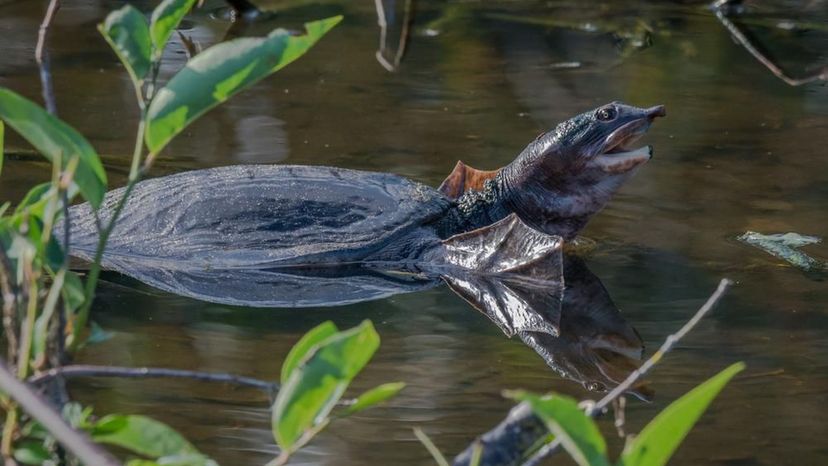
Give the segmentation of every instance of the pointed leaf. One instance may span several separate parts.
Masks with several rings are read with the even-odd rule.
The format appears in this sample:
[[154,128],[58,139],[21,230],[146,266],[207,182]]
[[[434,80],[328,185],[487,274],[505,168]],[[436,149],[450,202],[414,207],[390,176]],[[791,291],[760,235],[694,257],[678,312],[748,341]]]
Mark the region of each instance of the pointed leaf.
[[346,409],[343,414],[345,416],[353,414],[378,404],[393,397],[407,385],[401,382],[393,382],[380,385],[367,391],[358,397],[355,402]]
[[0,88],[0,117],[48,159],[53,162],[61,160],[64,167],[72,157],[79,156],[79,162],[74,179],[84,197],[96,208],[101,204],[106,188],[106,176],[98,154],[81,134],[59,119],[49,114],[43,108],[7,89]]
[[310,436],[328,422],[328,415],[354,377],[361,371],[374,354],[380,343],[379,337],[370,321],[364,321],[361,325],[335,334],[319,344],[316,350],[302,363],[292,371],[287,381],[281,388],[272,407],[272,425],[275,439],[284,451],[292,452]]
[[96,442],[119,446],[137,454],[153,458],[186,454],[200,454],[195,448],[177,432],[165,424],[150,418],[138,415],[115,415],[106,416],[96,423],[90,434]]
[[619,466],[660,466],[665,465],[679,445],[712,401],[730,380],[734,376],[746,366],[742,363],[737,363],[729,367],[672,403],[654,418],[625,449],[618,463]]
[[97,27],[126,68],[132,80],[137,84],[141,82],[147,74],[151,65],[150,57],[151,43],[147,21],[143,14],[129,4],[110,13],[104,22]]
[[196,56],[159,91],[148,110],[148,126],[145,139],[151,152],[157,153],[176,135],[201,115],[232,96],[292,62],[302,55],[341,20],[342,16],[338,16],[305,24],[306,34],[295,37],[285,30],[277,29],[264,38],[240,38],[213,46]]
[[542,397],[524,392],[517,392],[510,395],[514,398],[528,403],[534,412],[547,426],[574,460],[581,466],[608,466],[607,449],[605,441],[595,423],[578,405],[576,401],[568,397],[553,395],[549,397]]
[[292,371],[304,361],[312,350],[321,342],[325,340],[338,331],[334,323],[330,321],[326,321],[306,333],[290,350],[283,363],[280,380],[282,384],[286,383]]
[[16,461],[25,465],[41,465],[48,461],[52,460],[52,455],[46,448],[42,442],[37,442],[27,441],[15,446],[13,454]]
[[150,28],[150,33],[154,50],[154,59],[158,60],[161,56],[168,40],[183,18],[190,10],[194,5],[196,0],[163,0],[154,10],[152,14]]

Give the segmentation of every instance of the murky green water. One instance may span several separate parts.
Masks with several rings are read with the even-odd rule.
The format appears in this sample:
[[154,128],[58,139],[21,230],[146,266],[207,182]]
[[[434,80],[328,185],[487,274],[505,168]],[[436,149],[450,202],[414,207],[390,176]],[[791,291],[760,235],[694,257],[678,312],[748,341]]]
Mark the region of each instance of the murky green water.
[[[734,361],[745,360],[749,370],[727,388],[680,450],[672,464],[759,465],[828,463],[828,424],[821,413],[828,400],[828,287],[733,239],[746,230],[828,235],[828,156],[828,88],[821,84],[790,88],[750,57],[699,3],[434,2],[416,1],[405,57],[398,71],[390,74],[374,59],[380,34],[373,2],[274,2],[282,11],[271,23],[240,31],[205,14],[191,18],[186,33],[207,47],[227,35],[264,33],[268,28],[343,13],[347,20],[306,57],[202,119],[171,146],[157,166],[156,174],[238,163],[320,164],[399,173],[434,186],[461,160],[486,170],[506,164],[541,131],[582,110],[616,99],[639,105],[667,104],[669,117],[657,122],[646,138],[656,149],[655,157],[583,233],[599,245],[586,261],[651,350],[690,316],[723,276],[738,283],[723,305],[685,340],[653,374],[654,403],[631,402],[626,418],[634,432],[675,397]],[[100,289],[94,318],[115,337],[82,353],[79,362],[226,371],[274,379],[291,344],[310,327],[330,318],[343,328],[368,318],[375,322],[384,342],[374,361],[354,385],[354,393],[386,381],[405,380],[409,388],[389,404],[335,424],[296,457],[296,464],[429,464],[428,455],[411,433],[412,426],[424,429],[451,455],[500,420],[511,404],[499,395],[504,388],[554,390],[580,397],[588,396],[580,385],[557,377],[533,351],[502,333],[445,287],[339,308],[264,310],[213,305],[164,294],[110,274]],[[73,383],[72,394],[103,412],[144,412],[170,423],[222,464],[262,464],[274,454],[266,399],[256,392],[182,381],[87,380]],[[50,41],[59,114],[86,134],[105,157],[113,186],[123,184],[137,116],[128,77],[95,30],[95,24],[122,2],[64,1]],[[824,1],[758,2],[751,30],[793,75],[828,60],[828,5]],[[40,93],[33,53],[42,2],[0,1],[0,83],[36,99]],[[18,200],[31,184],[48,176],[48,167],[10,136],[10,154],[0,184],[0,199]],[[403,1],[386,3],[392,19],[385,56],[393,62],[405,10]],[[180,42],[175,43],[162,74],[171,75],[184,60]],[[823,30],[789,30],[776,26],[783,20],[808,20]],[[827,257],[825,245],[806,250]],[[602,427],[612,435],[611,421],[602,420]]]

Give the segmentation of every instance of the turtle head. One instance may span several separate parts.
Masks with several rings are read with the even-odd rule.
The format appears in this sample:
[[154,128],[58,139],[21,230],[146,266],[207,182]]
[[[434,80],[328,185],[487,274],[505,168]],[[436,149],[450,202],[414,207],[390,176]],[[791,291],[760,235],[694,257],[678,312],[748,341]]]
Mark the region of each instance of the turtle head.
[[586,224],[590,217],[601,209],[624,182],[652,157],[652,148],[648,146],[634,147],[636,142],[649,128],[654,119],[667,115],[663,105],[646,108],[638,108],[618,102],[613,102],[569,119],[552,130],[541,135],[527,147],[515,161],[504,169],[503,177],[508,188],[511,207],[529,224],[548,233],[570,238],[575,236]]

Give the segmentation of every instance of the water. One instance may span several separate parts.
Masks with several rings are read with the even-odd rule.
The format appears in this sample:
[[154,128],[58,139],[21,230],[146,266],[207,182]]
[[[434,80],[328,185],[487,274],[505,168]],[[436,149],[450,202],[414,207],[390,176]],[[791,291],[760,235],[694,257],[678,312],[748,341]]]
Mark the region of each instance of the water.
[[[827,236],[828,162],[824,147],[828,131],[828,88],[820,84],[791,88],[776,78],[733,41],[715,18],[698,3],[466,2],[418,2],[400,70],[390,74],[374,59],[380,34],[373,2],[283,2],[273,22],[242,32],[203,13],[188,20],[186,34],[206,46],[227,35],[261,33],[276,25],[297,27],[304,21],[342,12],[347,19],[307,56],[199,121],[172,144],[153,174],[240,163],[319,164],[393,172],[436,186],[459,160],[487,170],[506,164],[538,133],[580,111],[616,99],[639,105],[667,104],[669,117],[658,121],[645,139],[655,146],[655,157],[583,232],[598,243],[586,262],[651,350],[688,319],[723,276],[738,283],[720,307],[671,353],[651,377],[654,403],[630,402],[627,429],[635,432],[670,401],[734,361],[745,361],[749,369],[726,388],[678,452],[672,465],[826,464],[828,424],[820,414],[828,399],[828,286],[733,238],[747,230]],[[77,362],[224,371],[274,379],[289,348],[307,329],[329,318],[343,328],[371,318],[384,341],[374,360],[354,384],[352,394],[386,381],[406,381],[409,387],[391,403],[335,424],[296,457],[296,464],[431,464],[410,428],[423,427],[446,453],[454,454],[502,418],[511,404],[499,395],[502,389],[554,390],[578,397],[590,396],[580,385],[556,376],[535,353],[516,339],[511,340],[445,287],[345,307],[262,310],[213,305],[164,294],[109,273],[100,289],[93,317],[115,337],[83,351]],[[223,464],[262,464],[274,454],[265,396],[255,392],[186,381],[84,380],[72,384],[72,394],[98,411],[145,413],[166,421]],[[87,135],[105,159],[113,187],[123,185],[137,117],[128,78],[93,26],[121,2],[65,1],[49,40],[60,115]],[[828,62],[828,7],[824,1],[759,3],[750,29],[793,75]],[[40,91],[32,51],[42,12],[40,2],[0,2],[0,83],[37,100]],[[8,137],[9,155],[0,184],[0,199],[19,199],[33,182],[48,178],[48,167],[15,137]],[[393,61],[405,4],[389,2],[388,60]],[[167,55],[166,77],[183,63],[182,46],[176,41]],[[790,31],[775,26],[790,20],[807,20],[823,30]],[[826,247],[817,245],[804,250],[826,258]],[[601,428],[612,437],[611,421],[602,419]],[[648,39],[641,34],[641,23],[652,29]],[[611,450],[618,452],[622,442],[611,440]],[[562,456],[549,464],[570,464]]]

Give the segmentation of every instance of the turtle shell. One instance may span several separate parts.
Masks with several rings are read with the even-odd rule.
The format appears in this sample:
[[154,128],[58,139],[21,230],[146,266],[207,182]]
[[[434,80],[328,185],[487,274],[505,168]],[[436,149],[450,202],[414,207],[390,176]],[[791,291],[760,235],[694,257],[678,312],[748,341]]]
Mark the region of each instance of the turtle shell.
[[[198,170],[142,181],[135,186],[111,236],[104,254],[104,266],[136,277],[136,269],[149,267],[168,270],[219,269],[262,269],[293,265],[357,262],[374,252],[416,233],[417,228],[444,215],[452,202],[436,190],[396,175],[323,167],[258,165],[245,165]],[[90,260],[99,238],[93,213],[87,203],[71,208],[72,254]],[[106,221],[124,192],[122,188],[108,193],[99,214]]]

